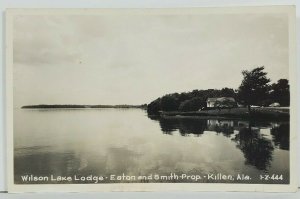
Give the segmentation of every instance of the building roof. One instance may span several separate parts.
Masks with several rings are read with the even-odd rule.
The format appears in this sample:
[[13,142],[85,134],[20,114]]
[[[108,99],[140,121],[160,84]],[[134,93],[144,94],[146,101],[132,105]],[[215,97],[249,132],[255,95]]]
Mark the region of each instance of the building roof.
[[207,102],[212,102],[221,101],[221,102],[225,100],[229,100],[230,101],[235,102],[235,99],[232,97],[221,97],[219,98],[209,98],[208,97]]
[[213,102],[217,101],[218,98],[207,98],[207,102]]

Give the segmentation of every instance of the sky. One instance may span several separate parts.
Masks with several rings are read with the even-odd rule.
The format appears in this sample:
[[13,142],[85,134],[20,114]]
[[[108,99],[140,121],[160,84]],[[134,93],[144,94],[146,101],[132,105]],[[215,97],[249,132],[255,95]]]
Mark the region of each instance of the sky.
[[274,82],[282,78],[288,79],[288,17],[284,14],[222,14],[183,15],[19,15],[14,18],[13,45],[13,55],[14,103],[17,107],[25,105],[40,104],[140,104],[149,103],[153,100],[168,93],[191,91],[195,89],[219,89],[225,87],[237,89],[242,80],[242,70],[250,70],[259,66],[264,66],[269,78]]

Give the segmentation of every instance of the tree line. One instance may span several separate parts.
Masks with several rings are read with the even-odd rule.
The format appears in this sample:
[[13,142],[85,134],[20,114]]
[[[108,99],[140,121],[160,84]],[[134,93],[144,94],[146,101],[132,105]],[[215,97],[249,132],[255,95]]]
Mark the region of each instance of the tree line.
[[290,98],[289,81],[286,79],[280,79],[275,83],[271,84],[266,72],[264,70],[264,66],[261,66],[249,71],[246,70],[242,71],[243,79],[238,89],[229,88],[215,89],[197,90],[197,89],[190,92],[175,93],[167,94],[163,96],[156,99],[147,105],[147,110],[148,114],[157,114],[161,111],[180,111],[184,112],[189,111],[196,111],[202,108],[206,108],[206,102],[208,98],[229,97],[233,97],[239,105],[247,106],[250,110],[250,105],[264,106],[268,106],[273,103],[278,103],[282,106],[290,106]]

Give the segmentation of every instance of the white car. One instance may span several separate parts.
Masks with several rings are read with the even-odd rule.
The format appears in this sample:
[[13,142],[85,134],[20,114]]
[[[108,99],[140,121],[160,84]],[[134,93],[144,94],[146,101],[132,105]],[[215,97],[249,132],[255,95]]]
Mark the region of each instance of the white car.
[[276,102],[271,104],[270,103],[269,107],[280,107],[280,104]]

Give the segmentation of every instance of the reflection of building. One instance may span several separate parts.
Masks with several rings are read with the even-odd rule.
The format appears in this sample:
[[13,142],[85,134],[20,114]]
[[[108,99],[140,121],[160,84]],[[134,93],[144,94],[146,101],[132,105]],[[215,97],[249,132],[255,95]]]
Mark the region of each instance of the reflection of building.
[[208,127],[209,126],[216,126],[229,127],[233,127],[234,125],[234,121],[232,120],[207,120]]
[[221,97],[219,98],[208,98],[207,101],[207,107],[232,107],[236,106],[236,102],[234,98],[230,97]]
[[[207,124],[208,130],[213,131],[214,131],[221,128],[224,129],[241,130],[239,129],[245,128],[249,128],[249,121],[245,121],[229,120],[223,120],[209,119],[211,120],[207,120]],[[257,127],[252,127],[252,129],[255,129]]]
[[233,120],[215,120],[211,119],[213,120],[207,120],[207,129],[211,131],[216,131],[228,129],[226,130],[233,130],[233,128],[235,125]]
[[212,131],[214,131],[220,133],[220,132],[227,136],[231,135],[234,131],[235,122],[232,120],[207,120],[207,130]]

